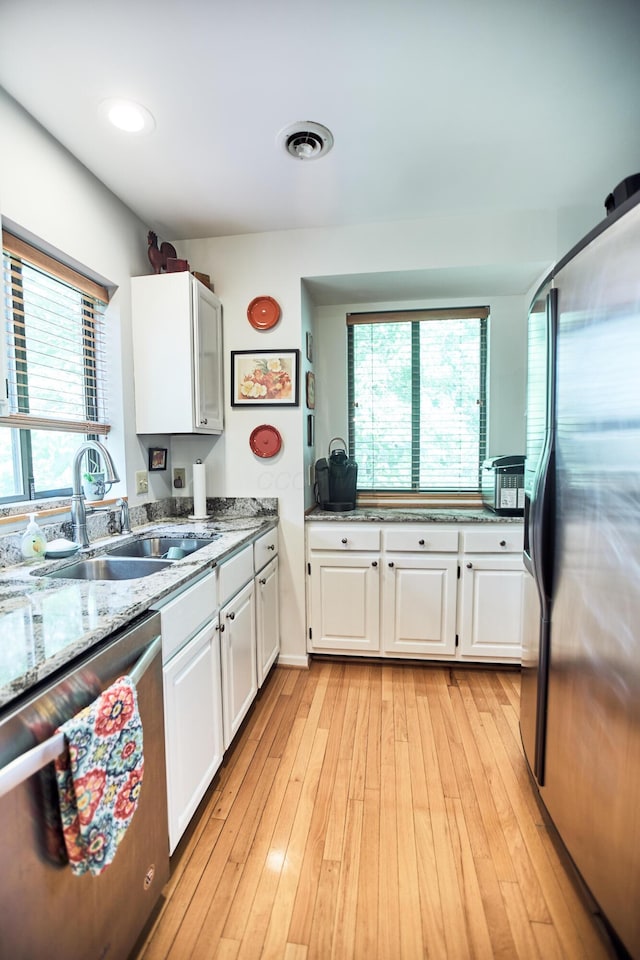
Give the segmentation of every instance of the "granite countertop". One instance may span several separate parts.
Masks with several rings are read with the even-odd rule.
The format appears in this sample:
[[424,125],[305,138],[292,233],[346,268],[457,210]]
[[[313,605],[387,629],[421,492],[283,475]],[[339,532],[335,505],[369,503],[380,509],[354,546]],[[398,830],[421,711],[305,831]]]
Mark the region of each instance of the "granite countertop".
[[441,523],[523,523],[523,516],[513,517],[501,516],[488,509],[438,507],[428,508],[381,508],[359,507],[353,510],[342,512],[326,511],[316,508],[305,516],[306,521],[361,522],[400,522]]
[[118,545],[148,535],[211,538],[212,543],[148,577],[125,581],[90,581],[48,578],[46,574],[76,561],[81,555],[66,559],[14,564],[0,571],[0,707],[4,707],[64,666],[147,611],[149,607],[189,582],[194,576],[213,568],[229,555],[278,523],[277,516],[261,516],[217,520],[194,521],[173,518],[136,526],[132,535],[117,535],[95,540],[81,558],[97,556]]

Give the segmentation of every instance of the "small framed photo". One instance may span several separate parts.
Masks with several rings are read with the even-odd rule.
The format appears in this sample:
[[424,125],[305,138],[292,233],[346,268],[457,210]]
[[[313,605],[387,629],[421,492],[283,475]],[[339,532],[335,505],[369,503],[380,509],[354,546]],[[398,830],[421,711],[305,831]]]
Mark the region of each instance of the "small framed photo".
[[315,442],[314,431],[314,414],[307,414],[307,444],[309,447],[313,447]]
[[311,332],[306,332],[306,357],[309,362],[313,362],[313,336]]
[[299,362],[300,350],[265,351],[231,351],[231,406],[299,406]]
[[167,448],[149,448],[149,471],[164,471],[167,467]]
[[315,409],[315,376],[313,372],[309,371],[306,375],[306,404],[309,409]]

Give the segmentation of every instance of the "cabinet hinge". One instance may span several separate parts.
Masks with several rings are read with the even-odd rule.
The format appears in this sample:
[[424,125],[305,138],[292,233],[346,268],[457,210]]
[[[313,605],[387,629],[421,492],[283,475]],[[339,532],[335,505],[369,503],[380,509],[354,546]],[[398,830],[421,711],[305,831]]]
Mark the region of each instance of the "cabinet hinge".
[[309,627],[308,632],[309,636],[309,640],[312,640],[312,629],[313,628]]
[[308,575],[311,575],[311,565],[309,562],[307,565],[308,573]]
[[459,642],[459,637],[457,633],[455,636],[455,646],[457,649]]

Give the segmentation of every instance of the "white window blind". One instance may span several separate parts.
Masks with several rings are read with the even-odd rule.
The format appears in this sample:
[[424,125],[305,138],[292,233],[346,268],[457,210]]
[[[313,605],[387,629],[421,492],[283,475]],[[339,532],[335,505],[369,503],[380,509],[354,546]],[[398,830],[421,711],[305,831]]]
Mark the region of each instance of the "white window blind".
[[349,445],[351,454],[358,463],[358,490],[364,492],[476,492],[480,489],[481,466],[486,452],[486,420],[485,395],[488,307],[372,314],[348,314]]
[[15,237],[3,231],[3,308],[4,354],[8,409],[0,419],[0,424],[21,429],[60,430],[70,433],[105,435],[110,429],[106,407],[107,388],[104,317],[103,313],[108,297],[104,288],[63,265]]

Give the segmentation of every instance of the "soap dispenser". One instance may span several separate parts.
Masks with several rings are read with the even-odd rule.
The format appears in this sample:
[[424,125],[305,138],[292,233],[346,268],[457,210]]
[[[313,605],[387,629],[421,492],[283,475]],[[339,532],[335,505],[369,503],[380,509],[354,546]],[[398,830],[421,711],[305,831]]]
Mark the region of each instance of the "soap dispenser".
[[30,519],[21,542],[21,549],[23,558],[28,561],[40,559],[44,559],[46,548],[46,539],[35,519],[35,513],[28,514]]

